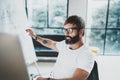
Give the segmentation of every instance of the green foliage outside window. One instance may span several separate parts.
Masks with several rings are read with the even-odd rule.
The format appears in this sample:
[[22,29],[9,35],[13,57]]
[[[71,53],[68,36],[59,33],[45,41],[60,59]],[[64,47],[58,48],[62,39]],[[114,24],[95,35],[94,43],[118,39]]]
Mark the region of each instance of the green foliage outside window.
[[[107,6],[108,4],[105,5],[96,9],[93,13],[92,11],[93,15],[92,13],[92,21],[93,21],[91,25],[91,31],[89,35],[90,43],[88,44],[93,45],[99,47],[101,50],[101,54],[112,55],[120,55],[120,49],[119,51],[120,45],[120,8],[119,4],[120,6],[120,1],[118,0],[110,0],[109,7]],[[108,0],[106,0],[107,3]],[[107,13],[108,11],[108,14]],[[108,16],[108,19],[107,17]]]

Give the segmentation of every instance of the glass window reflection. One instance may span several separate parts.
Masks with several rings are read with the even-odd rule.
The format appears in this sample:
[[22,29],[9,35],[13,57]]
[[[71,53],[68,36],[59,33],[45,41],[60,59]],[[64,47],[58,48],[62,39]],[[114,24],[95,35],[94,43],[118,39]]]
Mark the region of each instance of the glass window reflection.
[[87,32],[86,35],[86,43],[90,46],[94,47],[98,47],[100,50],[100,54],[104,53],[103,52],[104,42],[105,30],[100,29],[102,30],[96,29],[87,29],[86,32]]
[[107,56],[108,54],[111,55],[120,55],[120,30],[107,30],[106,41],[105,52]]

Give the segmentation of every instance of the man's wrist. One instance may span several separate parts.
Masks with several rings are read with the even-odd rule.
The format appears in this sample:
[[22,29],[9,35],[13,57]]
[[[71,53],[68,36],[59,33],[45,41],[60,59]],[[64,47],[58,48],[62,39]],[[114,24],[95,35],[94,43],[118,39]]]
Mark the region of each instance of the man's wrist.
[[50,80],[50,78],[46,79],[49,80]]
[[36,34],[35,39],[37,42],[38,37]]

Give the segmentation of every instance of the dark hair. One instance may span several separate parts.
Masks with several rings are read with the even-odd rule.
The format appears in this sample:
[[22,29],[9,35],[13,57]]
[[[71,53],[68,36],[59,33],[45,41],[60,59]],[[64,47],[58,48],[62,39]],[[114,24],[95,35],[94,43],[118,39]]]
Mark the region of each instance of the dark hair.
[[80,30],[81,29],[85,29],[85,25],[84,20],[80,17],[76,15],[71,15],[73,16],[68,17],[65,22],[64,25],[69,24],[67,23],[71,23],[77,25],[78,29]]

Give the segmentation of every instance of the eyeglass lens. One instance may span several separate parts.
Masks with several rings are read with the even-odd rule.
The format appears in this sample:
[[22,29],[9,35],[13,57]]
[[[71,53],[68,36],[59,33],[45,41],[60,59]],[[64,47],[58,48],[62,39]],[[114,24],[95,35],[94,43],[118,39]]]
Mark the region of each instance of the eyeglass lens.
[[76,28],[69,28],[67,29],[63,29],[64,33],[69,32],[67,33],[72,33],[74,29],[78,29]]

